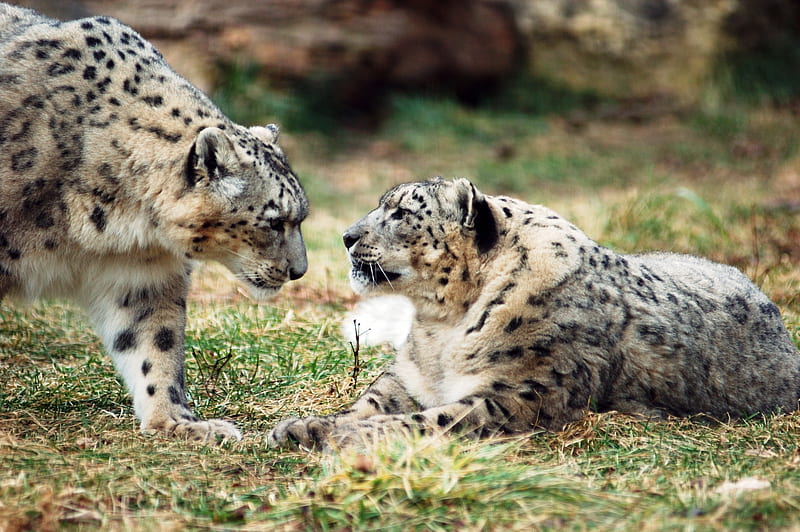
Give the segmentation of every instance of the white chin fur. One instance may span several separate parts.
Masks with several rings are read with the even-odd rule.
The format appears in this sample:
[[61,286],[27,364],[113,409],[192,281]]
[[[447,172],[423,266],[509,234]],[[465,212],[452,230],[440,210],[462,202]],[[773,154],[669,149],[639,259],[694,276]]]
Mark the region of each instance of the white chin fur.
[[349,274],[349,279],[351,288],[356,294],[363,295],[368,292],[372,285],[371,281],[361,272],[351,270]]
[[[342,330],[344,338],[355,345],[357,331],[359,344],[368,346],[388,344],[398,351],[406,343],[410,333],[415,311],[413,304],[406,297],[397,295],[387,295],[364,299],[356,305],[355,309],[347,314],[342,324]],[[351,285],[353,280],[351,276]]]
[[274,298],[280,291],[282,287],[266,288],[260,288],[250,285],[246,286],[247,291],[251,298],[258,302],[265,302],[270,300]]
[[399,271],[400,277],[392,281],[384,280],[376,284],[375,281],[362,271],[351,269],[349,275],[350,286],[355,293],[359,295],[365,295],[374,290],[378,292],[389,292],[394,291],[394,287],[392,283],[409,282],[413,277],[413,270],[409,268],[404,268]]

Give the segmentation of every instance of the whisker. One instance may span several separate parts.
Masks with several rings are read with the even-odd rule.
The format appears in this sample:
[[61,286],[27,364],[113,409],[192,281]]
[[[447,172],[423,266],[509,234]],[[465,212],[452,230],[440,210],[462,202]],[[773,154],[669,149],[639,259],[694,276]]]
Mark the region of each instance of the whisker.
[[227,254],[228,253],[239,258],[249,261],[253,261],[252,257],[247,257],[237,251],[231,250],[227,250]]
[[376,263],[377,267],[378,267],[388,283],[393,292],[394,290],[394,289],[390,279],[380,264],[381,263]]

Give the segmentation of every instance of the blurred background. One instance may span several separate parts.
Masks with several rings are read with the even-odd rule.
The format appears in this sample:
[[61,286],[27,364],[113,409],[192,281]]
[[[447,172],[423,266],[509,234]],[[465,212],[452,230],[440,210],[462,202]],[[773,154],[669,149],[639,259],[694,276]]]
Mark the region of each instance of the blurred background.
[[796,266],[800,259],[800,154],[800,1],[792,0],[33,0],[17,2],[63,20],[104,13],[122,20],[154,43],[177,71],[210,95],[234,120],[246,124],[276,122],[282,127],[282,142],[311,199],[313,212],[306,229],[312,260],[321,265],[300,290],[324,291],[332,300],[346,293],[346,263],[338,235],[376,203],[379,193],[395,183],[438,175],[470,177],[487,193],[516,195],[534,203],[545,203],[572,219],[594,238],[623,251],[662,249],[702,254],[739,266],[785,306],[797,302]]
[[[268,0],[33,0],[17,2],[63,20],[102,13],[117,17],[156,43],[173,66],[201,88],[211,93],[230,82],[229,77],[242,70],[262,83],[283,86],[296,83],[325,94],[325,103],[359,115],[366,120],[380,116],[387,94],[394,89],[445,91],[468,103],[479,104],[515,77],[528,76],[531,83],[594,93],[600,96],[642,100],[657,98],[671,102],[696,103],[704,96],[706,85],[722,61],[730,61],[741,67],[742,56],[758,51],[781,55],[781,48],[795,48],[800,37],[800,3],[793,0]],[[750,80],[788,83],[798,64],[786,64],[782,79]]]

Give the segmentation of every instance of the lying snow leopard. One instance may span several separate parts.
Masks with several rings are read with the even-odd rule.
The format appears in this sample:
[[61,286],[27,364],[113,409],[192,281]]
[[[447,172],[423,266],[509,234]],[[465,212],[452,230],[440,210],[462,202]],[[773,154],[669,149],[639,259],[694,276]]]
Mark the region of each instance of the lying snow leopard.
[[287,280],[300,278],[308,267],[300,226],[308,210],[306,196],[277,143],[278,130],[275,126],[246,128],[231,122],[204,95],[170,69],[159,53],[132,29],[111,18],[99,17],[61,23],[31,11],[0,3],[0,298],[67,297],[83,305],[88,311],[131,394],[142,428],[205,440],[216,437],[240,438],[240,432],[228,421],[197,419],[187,405],[184,390],[184,327],[190,267],[193,260],[212,259],[226,265],[259,298],[272,296]]
[[378,207],[344,232],[344,242],[352,262],[351,285],[360,294],[393,294],[408,297],[414,310],[381,311],[393,321],[414,314],[410,334],[390,367],[349,409],[332,416],[282,420],[267,438],[272,445],[301,445],[309,448],[348,443],[397,427],[436,431],[452,429],[475,436],[545,429],[557,431],[592,408],[653,416],[704,414],[720,419],[796,409],[800,395],[800,358],[775,305],[736,269],[695,257],[661,253],[625,256],[600,246],[552,210],[506,197],[485,196],[466,180],[434,180],[397,186],[382,197]]

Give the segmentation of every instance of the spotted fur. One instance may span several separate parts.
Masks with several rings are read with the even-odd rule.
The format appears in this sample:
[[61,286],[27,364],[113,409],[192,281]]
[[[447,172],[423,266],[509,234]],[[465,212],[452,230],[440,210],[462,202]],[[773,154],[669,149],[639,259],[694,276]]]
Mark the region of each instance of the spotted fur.
[[27,10],[0,3],[0,298],[68,297],[86,307],[130,391],[142,429],[187,435],[193,438],[240,437],[238,429],[226,421],[197,419],[186,403],[184,377],[184,331],[186,297],[192,261],[211,259],[224,263],[257,297],[271,297],[287,281],[302,276],[308,264],[299,225],[307,214],[307,199],[277,142],[276,126],[245,128],[230,121],[204,95],[170,69],[157,50],[132,29],[111,18],[98,17],[66,22],[54,21]]
[[[738,270],[696,257],[661,253],[624,256],[598,244],[550,209],[506,197],[484,196],[466,180],[436,180],[397,186],[382,197],[378,207],[346,231],[343,238],[352,262],[351,285],[359,294],[402,294],[414,304],[409,337],[388,369],[350,408],[334,416],[283,420],[268,437],[272,445],[324,446],[332,441],[340,444],[371,437],[396,427],[425,431],[457,430],[477,437],[538,429],[557,430],[582,417],[588,408],[657,417],[702,414],[721,419],[797,409],[800,392],[800,357],[782,321],[778,308]],[[395,320],[404,313],[372,306],[373,319]],[[361,330],[374,328],[366,322]]]

